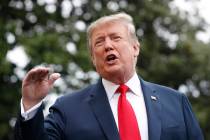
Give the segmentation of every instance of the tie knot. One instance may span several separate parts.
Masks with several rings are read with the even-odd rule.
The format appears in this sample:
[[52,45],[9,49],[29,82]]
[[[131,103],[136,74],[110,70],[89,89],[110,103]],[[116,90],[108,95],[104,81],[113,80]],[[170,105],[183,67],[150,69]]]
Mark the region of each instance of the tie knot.
[[120,92],[121,94],[125,94],[128,90],[129,89],[128,86],[124,85],[126,84],[122,84],[118,87],[117,92]]

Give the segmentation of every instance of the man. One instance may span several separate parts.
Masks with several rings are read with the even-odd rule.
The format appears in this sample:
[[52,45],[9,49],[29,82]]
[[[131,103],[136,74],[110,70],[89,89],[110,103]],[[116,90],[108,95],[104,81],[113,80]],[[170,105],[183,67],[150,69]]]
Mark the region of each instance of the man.
[[92,23],[88,29],[88,43],[92,61],[101,78],[97,84],[88,87],[80,91],[59,98],[56,102],[50,109],[50,114],[44,119],[41,106],[42,100],[47,94],[54,82],[60,75],[57,73],[49,74],[49,68],[35,68],[28,72],[23,82],[22,87],[21,114],[16,124],[16,138],[24,140],[204,140],[198,123],[193,113],[188,99],[183,95],[172,89],[144,81],[136,74],[135,68],[140,49],[140,45],[135,34],[135,28],[131,17],[124,13],[120,13],[103,17]]

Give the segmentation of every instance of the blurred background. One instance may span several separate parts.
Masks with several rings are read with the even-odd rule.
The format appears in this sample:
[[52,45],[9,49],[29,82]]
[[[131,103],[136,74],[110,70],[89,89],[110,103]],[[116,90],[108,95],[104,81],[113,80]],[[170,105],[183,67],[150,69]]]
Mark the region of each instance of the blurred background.
[[[141,51],[137,66],[137,73],[145,80],[169,86],[180,91],[188,96],[201,126],[206,140],[210,140],[210,15],[210,4],[208,0],[108,0],[20,0],[0,0],[0,140],[13,140],[13,129],[18,112],[21,96],[21,82],[27,71],[35,66],[40,65],[52,67],[56,72],[60,72],[62,76],[55,84],[55,88],[51,92],[45,99],[46,108],[50,106],[54,101],[58,97],[78,89],[83,88],[91,83],[95,83],[99,77],[91,63],[88,51],[86,45],[86,30],[88,25],[96,19],[104,15],[114,13],[120,11],[124,11],[132,16],[137,30],[137,35],[141,43]],[[44,112],[47,114],[47,109]]]

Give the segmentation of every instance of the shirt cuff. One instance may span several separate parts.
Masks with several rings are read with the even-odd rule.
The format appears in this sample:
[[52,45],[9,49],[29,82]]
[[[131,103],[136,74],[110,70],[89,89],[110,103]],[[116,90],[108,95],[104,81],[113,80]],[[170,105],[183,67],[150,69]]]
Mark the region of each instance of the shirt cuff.
[[25,112],[24,107],[22,102],[22,98],[21,100],[21,104],[20,102],[21,106],[21,116],[23,117],[24,121],[27,121],[31,119],[35,116],[37,112],[39,107],[42,105],[42,101],[41,101],[30,109]]

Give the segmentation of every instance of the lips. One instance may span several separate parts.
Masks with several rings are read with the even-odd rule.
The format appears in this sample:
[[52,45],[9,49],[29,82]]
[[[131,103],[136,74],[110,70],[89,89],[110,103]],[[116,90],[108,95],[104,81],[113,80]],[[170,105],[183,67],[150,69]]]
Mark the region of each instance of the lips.
[[111,54],[107,56],[106,59],[108,61],[115,60],[117,57],[113,54]]
[[114,54],[109,54],[108,56],[107,54],[106,61],[107,62],[109,63],[107,64],[113,64],[114,63],[116,59],[118,59],[116,55]]

